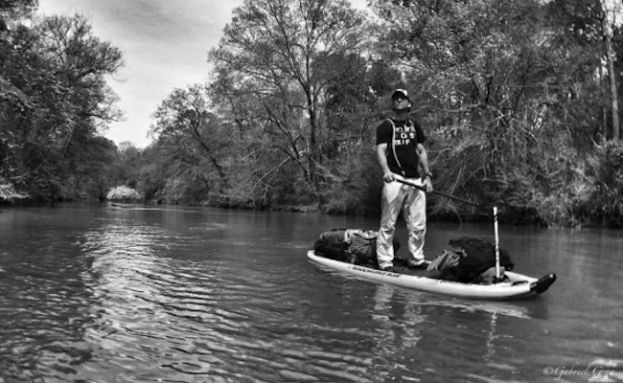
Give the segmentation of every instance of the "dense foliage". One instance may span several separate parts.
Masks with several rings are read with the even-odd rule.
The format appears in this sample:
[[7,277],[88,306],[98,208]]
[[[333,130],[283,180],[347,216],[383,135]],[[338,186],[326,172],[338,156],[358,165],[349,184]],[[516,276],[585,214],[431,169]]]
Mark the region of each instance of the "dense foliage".
[[[330,213],[374,213],[378,207],[381,182],[373,150],[375,128],[388,114],[388,96],[395,87],[407,87],[415,103],[413,114],[426,130],[436,189],[485,205],[498,204],[506,220],[573,226],[592,224],[623,227],[623,160],[618,107],[622,49],[621,30],[605,0],[477,0],[465,2],[446,0],[370,0],[371,14],[353,9],[346,0],[245,0],[225,28],[219,45],[208,53],[213,75],[211,82],[173,90],[154,113],[153,144],[142,150],[124,142],[118,148],[98,134],[97,127],[117,116],[103,77],[119,68],[121,57],[117,49],[93,36],[85,19],[54,17],[21,24],[36,3],[2,1],[0,40],[0,157],[0,181],[40,199],[105,195],[110,186],[123,185],[138,189],[146,200],[170,203],[198,203],[230,207],[320,209]],[[431,196],[431,217],[469,216],[476,219],[483,213],[448,199]]]
[[38,200],[85,198],[103,196],[107,191],[107,164],[116,157],[116,145],[98,134],[98,124],[114,119],[117,113],[113,107],[114,97],[105,83],[104,75],[114,72],[120,66],[121,52],[93,35],[89,23],[82,16],[66,17],[30,18],[34,2],[21,2],[3,1],[0,5],[0,134],[0,179]]

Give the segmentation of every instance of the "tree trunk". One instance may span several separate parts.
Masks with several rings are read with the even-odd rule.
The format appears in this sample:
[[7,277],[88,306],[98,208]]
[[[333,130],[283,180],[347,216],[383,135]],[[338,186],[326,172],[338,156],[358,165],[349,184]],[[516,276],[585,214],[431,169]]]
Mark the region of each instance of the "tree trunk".
[[308,112],[310,115],[310,155],[309,168],[310,176],[314,190],[314,194],[318,195],[319,191],[319,183],[317,171],[317,163],[319,160],[319,151],[317,139],[318,129],[318,125],[316,119],[316,114],[314,108],[308,108]]
[[615,56],[612,45],[612,39],[608,31],[607,18],[604,16],[603,25],[603,32],[605,44],[609,78],[610,82],[610,87],[612,111],[612,140],[615,141],[619,140],[620,134],[619,135],[620,127],[618,100],[616,79],[616,75],[614,65]]

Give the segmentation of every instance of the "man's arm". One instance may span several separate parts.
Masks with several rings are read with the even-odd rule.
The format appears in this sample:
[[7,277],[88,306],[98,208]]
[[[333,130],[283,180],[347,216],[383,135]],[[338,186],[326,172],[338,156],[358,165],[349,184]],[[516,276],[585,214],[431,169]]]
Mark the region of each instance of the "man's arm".
[[429,166],[427,152],[423,144],[418,142],[416,150],[419,157],[419,162],[421,166],[424,173],[422,176],[425,186],[429,192],[433,189],[431,180],[432,174]]
[[424,177],[431,174],[429,166],[427,152],[423,144],[418,142],[417,147],[417,152],[420,164],[424,173],[424,174],[421,175]]
[[381,143],[376,146],[377,158],[383,172],[383,180],[388,183],[394,181],[394,176],[389,167],[387,161],[387,151],[388,143]]

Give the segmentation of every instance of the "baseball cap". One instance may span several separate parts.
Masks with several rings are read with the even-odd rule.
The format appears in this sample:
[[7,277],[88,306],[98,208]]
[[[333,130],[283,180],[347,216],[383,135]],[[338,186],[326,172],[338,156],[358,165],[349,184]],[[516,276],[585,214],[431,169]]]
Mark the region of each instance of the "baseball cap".
[[405,89],[401,89],[399,88],[394,91],[392,95],[392,100],[396,99],[397,98],[404,98],[410,101],[411,101],[408,95],[408,93]]

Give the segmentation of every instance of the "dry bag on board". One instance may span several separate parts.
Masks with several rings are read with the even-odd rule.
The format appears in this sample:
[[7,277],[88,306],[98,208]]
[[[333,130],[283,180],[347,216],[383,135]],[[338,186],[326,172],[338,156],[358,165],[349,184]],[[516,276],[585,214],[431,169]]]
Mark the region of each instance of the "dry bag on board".
[[[314,251],[320,255],[333,259],[360,265],[376,265],[377,261],[376,256],[376,239],[379,232],[372,230],[350,229],[333,229],[333,230],[321,233],[314,245]],[[398,251],[400,244],[395,237],[393,242],[394,252]]]
[[[463,237],[464,238],[450,240],[449,244],[454,247],[459,249],[463,254],[458,263],[454,272],[457,281],[467,283],[478,283],[482,274],[491,268],[496,266],[495,248],[493,244],[487,241],[475,238]],[[507,251],[503,249],[499,249],[500,263],[500,269],[505,270],[512,270],[514,266]]]

